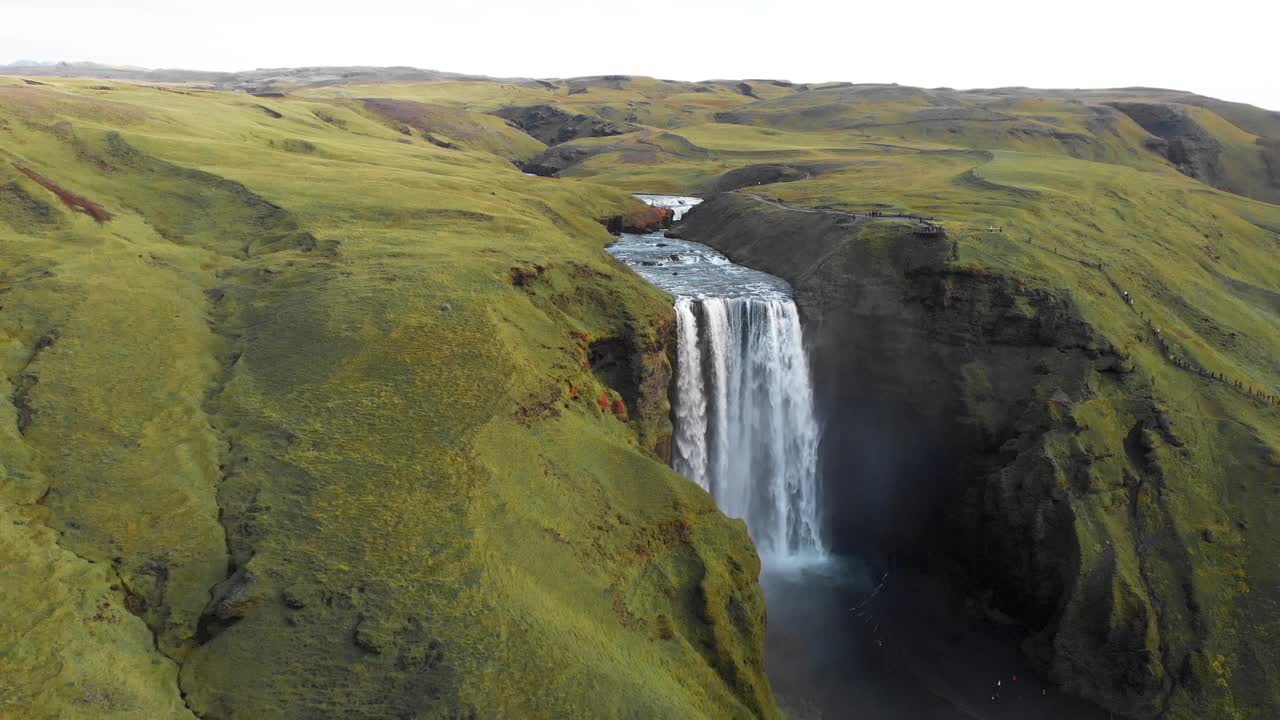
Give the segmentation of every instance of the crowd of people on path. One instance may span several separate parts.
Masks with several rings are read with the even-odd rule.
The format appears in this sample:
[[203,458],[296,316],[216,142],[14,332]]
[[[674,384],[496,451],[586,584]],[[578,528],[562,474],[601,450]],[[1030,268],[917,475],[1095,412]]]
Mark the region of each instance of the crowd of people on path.
[[1177,354],[1173,346],[1166,339],[1160,328],[1154,324],[1153,320],[1140,311],[1137,311],[1133,297],[1128,291],[1121,289],[1115,281],[1108,276],[1109,280],[1121,294],[1122,299],[1145,321],[1162,353],[1175,367],[1194,373],[1206,379],[1222,382],[1263,402],[1280,407],[1280,396],[1265,391],[1243,381],[1228,378],[1222,373],[1209,370]]
[[[1175,367],[1194,373],[1204,378],[1224,383],[1258,400],[1280,407],[1280,395],[1269,393],[1246,382],[1228,378],[1222,373],[1209,370],[1177,354],[1174,348],[1165,338],[1161,331],[1150,318],[1136,308],[1134,297],[1117,283],[1106,270],[1106,264],[1102,262],[1082,259],[1063,254],[1057,246],[1050,248],[1042,248],[1061,256],[1102,272],[1120,295],[1124,302],[1145,321],[1162,353]],[[1026,238],[1026,242],[1035,245],[1030,238]]]
[[1246,382],[1228,378],[1222,373],[1209,370],[1177,354],[1174,348],[1165,338],[1159,327],[1141,311],[1137,310],[1134,298],[1129,291],[1123,289],[1106,270],[1106,264],[1102,262],[1077,258],[1062,253],[1059,247],[1049,248],[1037,245],[1028,237],[1026,242],[1051,251],[1060,256],[1074,261],[1103,273],[1109,282],[1120,295],[1123,301],[1145,321],[1163,355],[1176,367],[1196,374],[1204,378],[1224,383],[1258,400],[1280,407],[1280,395],[1269,393]]

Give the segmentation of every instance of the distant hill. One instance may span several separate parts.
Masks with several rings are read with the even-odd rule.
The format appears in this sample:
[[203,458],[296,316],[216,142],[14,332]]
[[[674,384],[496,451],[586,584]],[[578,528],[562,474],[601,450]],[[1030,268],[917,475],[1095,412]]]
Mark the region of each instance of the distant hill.
[[76,77],[161,83],[195,84],[210,88],[254,93],[275,92],[278,86],[320,86],[341,84],[438,81],[447,80],[488,80],[483,76],[452,73],[406,67],[333,66],[265,69],[237,72],[206,71],[177,69],[152,69],[128,66],[117,66],[86,62],[66,62],[48,63],[20,61],[0,68],[7,74],[58,77]]

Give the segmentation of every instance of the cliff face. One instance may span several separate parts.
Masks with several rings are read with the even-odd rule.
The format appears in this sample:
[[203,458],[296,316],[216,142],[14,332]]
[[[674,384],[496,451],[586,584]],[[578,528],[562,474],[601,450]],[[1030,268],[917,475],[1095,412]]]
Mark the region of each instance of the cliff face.
[[498,109],[492,113],[512,123],[529,135],[550,146],[581,138],[605,137],[623,134],[637,130],[637,126],[626,123],[605,120],[597,117],[568,112],[552,105],[535,105],[531,106],[509,106]]
[[[1070,294],[1036,287],[1018,278],[956,261],[966,251],[950,238],[914,235],[906,224],[875,222],[834,213],[792,211],[739,194],[721,194],[702,204],[678,227],[679,236],[710,244],[740,263],[777,274],[793,284],[802,314],[824,429],[822,452],[823,495],[836,551],[867,556],[889,556],[945,577],[998,617],[1013,617],[1031,632],[1025,647],[1063,686],[1116,712],[1133,717],[1269,717],[1278,703],[1265,678],[1277,668],[1273,651],[1237,629],[1266,614],[1266,605],[1250,606],[1235,582],[1221,582],[1219,566],[1267,555],[1267,536],[1255,513],[1237,504],[1224,480],[1197,474],[1205,456],[1227,464],[1224,476],[1257,493],[1278,477],[1275,454],[1255,437],[1219,423],[1196,423],[1085,318]],[[1250,679],[1225,677],[1222,666],[1227,655],[1250,657]]]
[[1257,137],[1242,128],[1224,129],[1221,119],[1205,112],[1206,108],[1166,103],[1140,102],[1115,102],[1110,105],[1123,113],[1152,135],[1147,148],[1164,157],[1183,174],[1227,191],[1272,203],[1280,202],[1280,174],[1276,170],[1276,120],[1273,114],[1263,113],[1264,121],[1251,123],[1248,118],[1241,119],[1243,127],[1254,127]]
[[1222,187],[1226,181],[1223,165],[1223,147],[1206,129],[1196,122],[1187,109],[1165,104],[1139,103],[1114,103],[1114,107],[1124,113],[1159,140],[1152,148],[1167,158],[1180,172],[1206,183]]

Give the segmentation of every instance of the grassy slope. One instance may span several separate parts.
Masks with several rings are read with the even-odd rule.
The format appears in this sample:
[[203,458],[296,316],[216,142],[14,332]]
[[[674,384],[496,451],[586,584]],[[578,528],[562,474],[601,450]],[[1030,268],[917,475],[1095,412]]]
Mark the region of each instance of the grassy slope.
[[[665,152],[647,157],[619,152],[596,155],[564,172],[635,190],[695,192],[727,168],[778,162],[824,167],[810,179],[755,188],[755,192],[798,206],[896,210],[936,215],[959,244],[960,265],[1009,276],[1072,298],[1090,324],[1136,363],[1137,375],[1122,384],[1099,382],[1075,412],[1084,439],[1046,438],[1046,458],[1085,451],[1098,459],[1091,472],[1091,489],[1074,500],[1082,582],[1111,577],[1112,622],[1119,628],[1137,617],[1144,602],[1162,608],[1162,625],[1150,625],[1148,642],[1174,657],[1189,650],[1200,689],[1179,683],[1168,706],[1172,717],[1265,717],[1280,704],[1276,691],[1280,662],[1274,644],[1280,506],[1274,488],[1280,473],[1280,409],[1176,367],[1158,350],[1146,320],[1161,328],[1176,354],[1214,372],[1280,396],[1280,262],[1280,207],[1221,192],[1183,176],[1145,148],[1146,132],[1109,108],[1057,98],[999,98],[979,108],[907,89],[858,92],[837,88],[797,94],[737,110],[734,125],[700,124],[668,130],[694,145],[694,151],[669,142]],[[1149,436],[1152,460],[1164,476],[1157,490],[1140,490],[1134,507],[1125,497],[1133,489],[1124,440],[1149,401],[1167,416],[1182,448]],[[1253,137],[1205,108],[1194,114],[1228,149],[1248,146]],[[1069,662],[1087,664],[1096,647],[1058,647]],[[1121,301],[1107,275],[1134,294],[1141,317]],[[1190,565],[1191,587],[1169,586],[1181,562]],[[1183,596],[1203,613],[1202,627],[1177,608]],[[1080,686],[1096,698],[1116,692],[1115,688]],[[1106,274],[1070,258],[1106,263]]]
[[[502,156],[430,146],[350,104],[169,90],[76,80],[37,88],[0,78],[0,344],[7,395],[0,439],[0,554],[14,571],[1,589],[6,683],[0,701],[3,717],[179,717],[194,709],[206,717],[308,716],[318,711],[355,716],[713,716],[774,714],[759,656],[763,614],[754,553],[741,523],[726,521],[703,492],[667,469],[653,454],[652,416],[626,424],[596,401],[619,396],[588,370],[584,338],[622,338],[653,348],[670,311],[666,300],[600,252],[608,237],[591,219],[628,205],[625,194],[598,186],[522,177]],[[51,193],[15,170],[16,162],[105,207],[115,218],[102,224],[62,206]],[[511,268],[526,268],[536,279],[516,287]],[[660,348],[645,362],[665,364]]]

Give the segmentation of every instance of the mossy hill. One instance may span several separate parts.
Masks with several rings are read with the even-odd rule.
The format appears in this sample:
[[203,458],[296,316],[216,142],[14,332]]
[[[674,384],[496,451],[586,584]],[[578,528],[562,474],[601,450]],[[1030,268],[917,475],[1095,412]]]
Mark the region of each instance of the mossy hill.
[[[0,356],[11,402],[0,406],[0,557],[13,571],[0,591],[0,717],[619,717],[768,717],[778,714],[763,674],[758,560],[741,523],[725,519],[702,491],[665,468],[672,327],[668,300],[607,258],[602,218],[636,209],[627,191],[723,194],[693,213],[684,231],[794,283],[813,339],[818,382],[865,371],[881,381],[875,394],[832,385],[831,402],[897,402],[924,429],[954,434],[954,475],[917,488],[956,502],[923,508],[946,530],[902,539],[875,525],[849,541],[900,542],[922,562],[962,567],[976,597],[1035,633],[1028,648],[1065,687],[1129,718],[1272,718],[1280,705],[1280,408],[1266,396],[1280,395],[1280,114],[1173,91],[960,91],[758,80],[679,83],[624,75],[520,82],[409,74],[396,84],[363,72],[342,83],[317,71],[253,76],[266,98],[209,88],[246,86],[232,76],[161,87],[124,81],[0,78]],[[934,216],[946,235],[920,235],[901,215]]]

